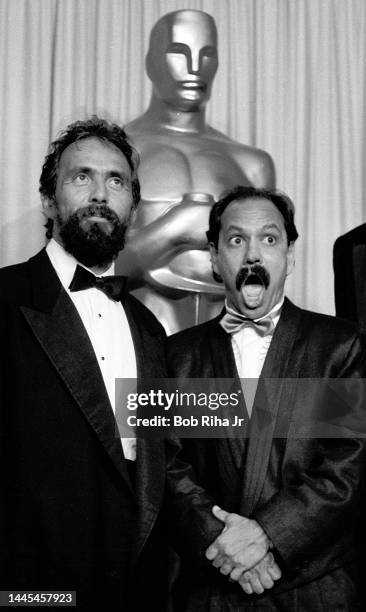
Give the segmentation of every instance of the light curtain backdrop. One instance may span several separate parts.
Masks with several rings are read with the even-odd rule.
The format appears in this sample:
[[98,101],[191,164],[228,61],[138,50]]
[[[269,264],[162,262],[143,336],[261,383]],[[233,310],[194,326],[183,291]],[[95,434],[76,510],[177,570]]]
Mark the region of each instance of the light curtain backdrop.
[[38,182],[42,161],[49,141],[69,122],[95,112],[124,123],[139,115],[147,106],[150,95],[150,83],[144,71],[144,62],[150,30],[158,18],[170,11],[185,8],[201,9],[212,15],[218,27],[220,64],[208,110],[208,121],[237,140],[263,148],[273,156],[277,171],[277,184],[295,200],[300,237],[297,248],[297,264],[287,292],[299,305],[333,314],[332,246],[336,236],[366,220],[365,151],[365,41],[366,1],[359,0],[0,0],[0,189],[0,265],[7,265],[27,258],[45,244],[38,188]]

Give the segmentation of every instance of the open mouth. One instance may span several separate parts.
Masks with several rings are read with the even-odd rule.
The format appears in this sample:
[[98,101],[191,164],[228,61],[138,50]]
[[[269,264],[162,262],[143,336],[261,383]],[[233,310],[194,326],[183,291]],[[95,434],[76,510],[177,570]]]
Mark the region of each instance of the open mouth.
[[257,308],[263,301],[266,289],[269,287],[270,281],[270,277],[268,271],[261,265],[256,264],[249,266],[245,266],[238,272],[236,280],[236,288],[242,295],[245,303],[248,308]]
[[255,299],[259,298],[264,291],[265,287],[262,277],[261,279],[257,274],[250,274],[246,279],[242,285],[242,290],[245,296],[250,299]]
[[112,222],[103,216],[97,215],[87,216],[82,218],[80,222],[81,227],[85,230],[89,231],[93,225],[97,225],[104,233],[109,233],[113,231],[114,227]]
[[256,274],[249,274],[247,278],[245,280],[243,284],[243,286],[250,287],[257,286],[264,287],[265,285],[263,278]]

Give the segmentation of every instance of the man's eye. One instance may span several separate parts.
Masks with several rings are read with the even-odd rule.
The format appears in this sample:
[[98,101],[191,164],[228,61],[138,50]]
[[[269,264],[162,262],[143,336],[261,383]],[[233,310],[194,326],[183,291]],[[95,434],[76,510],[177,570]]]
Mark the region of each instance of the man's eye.
[[276,244],[277,241],[275,236],[271,235],[269,235],[264,238],[264,242],[267,244],[272,245]]
[[89,178],[87,174],[81,173],[80,173],[74,178],[74,182],[77,184],[86,184]]
[[110,185],[115,188],[119,188],[123,186],[124,182],[122,178],[118,177],[111,177],[110,181]]
[[233,246],[239,246],[243,243],[243,239],[239,236],[234,236],[229,239],[229,244]]

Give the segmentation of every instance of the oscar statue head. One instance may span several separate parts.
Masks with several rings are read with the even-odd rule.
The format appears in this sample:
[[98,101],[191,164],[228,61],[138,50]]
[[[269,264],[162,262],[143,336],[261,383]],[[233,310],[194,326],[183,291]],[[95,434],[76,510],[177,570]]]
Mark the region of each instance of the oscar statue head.
[[151,31],[149,49],[146,59],[146,65],[147,73],[153,84],[153,94],[159,99],[170,106],[182,111],[193,111],[198,109],[206,103],[210,96],[212,83],[218,67],[217,46],[217,32],[215,23],[212,17],[206,13],[196,10],[179,10],[165,15],[156,23]]

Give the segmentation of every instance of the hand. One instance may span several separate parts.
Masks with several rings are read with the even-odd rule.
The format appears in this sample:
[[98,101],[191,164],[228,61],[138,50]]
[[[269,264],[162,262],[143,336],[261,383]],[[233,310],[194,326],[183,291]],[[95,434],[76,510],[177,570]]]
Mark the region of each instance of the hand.
[[[167,266],[175,256],[186,251],[193,250],[208,251],[206,232],[208,225],[208,220],[211,206],[206,203],[183,201],[172,206],[165,212],[146,225],[140,226],[130,226],[126,238],[126,245],[120,255],[118,273],[137,278],[146,270]],[[209,266],[209,277],[211,280],[212,272]]]
[[209,547],[206,551],[206,557],[212,562],[215,567],[220,568],[220,572],[225,575],[229,574],[236,568],[241,568],[241,572],[249,570],[259,563],[265,556],[270,546],[270,541],[264,531],[256,521],[241,516],[234,513],[229,513],[214,505],[212,511],[214,516],[225,523],[225,527],[223,531]]
[[213,203],[213,198],[211,202],[198,202],[189,200],[189,193],[187,197],[183,199],[181,203],[174,205],[163,215],[160,218],[164,226],[164,238],[169,236],[179,250],[200,249],[207,250],[207,240],[206,233],[209,223],[209,216]]
[[237,568],[232,571],[230,577],[232,580],[237,581],[246,594],[260,594],[264,592],[264,590],[272,588],[274,586],[274,582],[280,578],[282,574],[279,567],[275,561],[272,553],[268,553],[259,563],[250,570],[239,575],[240,568]]

